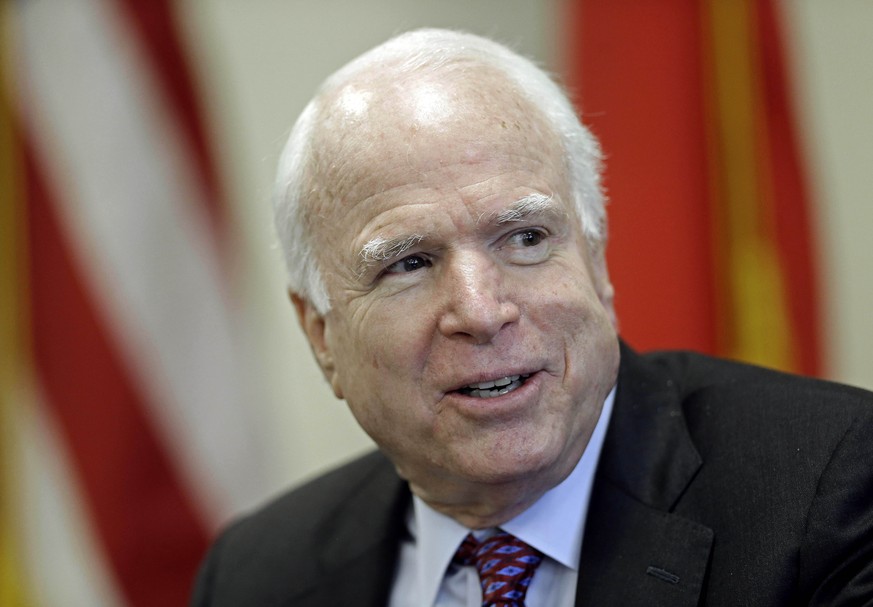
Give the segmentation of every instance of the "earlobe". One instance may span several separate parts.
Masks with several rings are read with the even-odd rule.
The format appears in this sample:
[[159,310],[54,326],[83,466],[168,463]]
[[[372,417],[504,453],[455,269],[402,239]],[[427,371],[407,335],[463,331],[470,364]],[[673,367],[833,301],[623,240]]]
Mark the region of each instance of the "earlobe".
[[289,296],[297,314],[298,320],[306,336],[318,364],[337,398],[342,399],[343,395],[329,341],[327,321],[309,302],[295,293],[289,292]]

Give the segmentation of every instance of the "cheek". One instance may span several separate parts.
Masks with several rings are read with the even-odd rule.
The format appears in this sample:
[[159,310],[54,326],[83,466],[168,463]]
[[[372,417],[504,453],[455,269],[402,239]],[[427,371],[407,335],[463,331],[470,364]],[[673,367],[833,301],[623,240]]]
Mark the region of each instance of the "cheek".
[[359,316],[356,320],[357,329],[355,339],[362,355],[358,362],[372,370],[385,373],[387,381],[402,379],[422,368],[431,344],[433,324],[429,318],[427,306],[410,298],[396,298],[396,301],[381,302],[376,306],[371,306],[365,314]]
[[581,382],[589,387],[592,382],[599,384],[604,377],[611,387],[612,380],[609,376],[614,365],[612,350],[617,351],[617,336],[609,314],[586,275],[566,274],[555,280],[542,291],[547,296],[534,300],[531,309],[543,331],[551,335],[551,347],[563,349],[566,380],[576,383]]
[[586,310],[586,315],[579,326],[575,327],[571,340],[568,344],[566,357],[570,392],[578,395],[591,405],[601,403],[615,383],[617,376],[619,356],[618,339],[609,314],[595,298],[595,304]]
[[342,367],[339,371],[346,373],[344,383],[347,404],[361,426],[373,440],[389,453],[397,453],[425,442],[433,422],[433,403],[424,372],[430,353],[433,335],[415,306],[388,305],[383,302],[381,306],[368,308],[367,313],[358,317],[357,331],[347,334],[347,344],[336,344],[347,349],[339,357]]
[[589,276],[571,268],[559,268],[558,272],[554,270],[546,279],[538,281],[536,290],[531,291],[527,301],[528,313],[549,320],[551,324],[577,328],[592,321],[599,315],[604,315],[603,306],[592,284]]
[[349,321],[335,334],[333,342],[337,373],[347,401],[363,413],[377,402],[389,407],[391,402],[399,400],[409,402],[415,397],[414,390],[421,385],[421,373],[431,340],[420,323],[414,322],[414,315],[407,310],[387,309],[369,308],[365,314],[348,314]]

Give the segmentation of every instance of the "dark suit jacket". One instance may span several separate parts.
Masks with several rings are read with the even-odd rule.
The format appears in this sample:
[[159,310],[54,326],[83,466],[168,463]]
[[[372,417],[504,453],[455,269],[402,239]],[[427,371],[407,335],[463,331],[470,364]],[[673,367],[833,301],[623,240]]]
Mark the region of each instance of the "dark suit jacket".
[[[577,593],[577,605],[610,606],[873,605],[873,395],[865,391],[684,353],[661,353],[641,357],[623,346],[616,401],[597,474],[585,531]],[[299,488],[229,528],[213,546],[198,578],[193,605],[381,606],[387,603],[411,494],[383,455],[375,452]]]

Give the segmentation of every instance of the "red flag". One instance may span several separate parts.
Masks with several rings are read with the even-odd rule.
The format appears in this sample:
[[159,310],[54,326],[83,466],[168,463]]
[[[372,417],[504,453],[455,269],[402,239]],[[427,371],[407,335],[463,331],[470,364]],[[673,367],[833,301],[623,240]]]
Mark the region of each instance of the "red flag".
[[690,348],[815,375],[821,371],[820,325],[813,236],[808,224],[808,199],[790,103],[778,15],[772,1],[662,0],[655,2],[611,2],[607,0],[581,0],[570,5],[569,84],[580,93],[584,117],[602,141],[607,160],[606,184],[610,198],[611,237],[608,254],[622,334],[639,348],[670,347]]

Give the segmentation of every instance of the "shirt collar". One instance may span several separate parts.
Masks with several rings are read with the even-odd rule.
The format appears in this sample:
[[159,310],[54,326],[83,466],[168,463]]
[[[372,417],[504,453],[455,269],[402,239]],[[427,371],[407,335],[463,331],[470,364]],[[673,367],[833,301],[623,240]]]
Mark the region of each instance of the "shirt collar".
[[[500,527],[567,567],[578,570],[585,522],[595,473],[613,406],[615,391],[614,387],[606,398],[599,418],[585,451],[571,474],[559,484],[548,491],[528,509]],[[456,550],[470,530],[453,519],[433,509],[417,496],[413,496],[413,507],[408,525],[416,546],[416,567],[423,604],[431,605],[434,601],[444,574]]]

